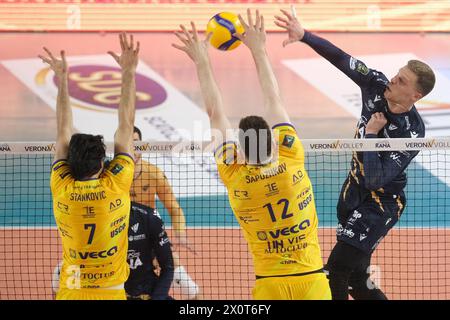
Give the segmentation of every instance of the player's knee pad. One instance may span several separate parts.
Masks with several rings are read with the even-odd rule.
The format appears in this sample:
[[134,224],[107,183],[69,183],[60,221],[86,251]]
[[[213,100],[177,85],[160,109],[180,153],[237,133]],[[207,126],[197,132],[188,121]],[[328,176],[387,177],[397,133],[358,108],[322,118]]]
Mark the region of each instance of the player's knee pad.
[[184,299],[195,299],[199,292],[199,287],[192,279],[186,271],[183,266],[178,266],[180,267],[175,268],[174,273],[173,286],[175,290],[179,290]]

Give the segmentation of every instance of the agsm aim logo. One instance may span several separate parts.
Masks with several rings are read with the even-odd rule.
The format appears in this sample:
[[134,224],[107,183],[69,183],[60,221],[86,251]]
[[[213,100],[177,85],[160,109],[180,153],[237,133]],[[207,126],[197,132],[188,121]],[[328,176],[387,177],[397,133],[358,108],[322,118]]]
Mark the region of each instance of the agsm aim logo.
[[[69,91],[72,101],[72,106],[88,109],[94,109],[98,111],[116,111],[119,105],[121,92],[121,71],[119,68],[99,65],[77,65],[69,68]],[[161,105],[167,98],[167,92],[160,84],[144,75],[136,73],[136,110],[152,108]],[[38,73],[36,80],[39,85],[44,85],[50,69],[46,68]],[[56,76],[50,79],[57,88],[58,80]]]

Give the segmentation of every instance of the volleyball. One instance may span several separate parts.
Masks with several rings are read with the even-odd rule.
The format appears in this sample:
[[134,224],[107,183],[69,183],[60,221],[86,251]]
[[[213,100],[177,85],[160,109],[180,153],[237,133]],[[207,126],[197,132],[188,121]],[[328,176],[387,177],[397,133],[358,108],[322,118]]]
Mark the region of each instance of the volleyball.
[[210,40],[211,45],[216,48],[223,51],[229,51],[234,49],[238,47],[241,43],[239,39],[233,36],[234,33],[243,33],[244,29],[240,22],[238,17],[236,14],[228,12],[222,12],[215,15],[209,20],[206,31],[208,35],[208,33],[212,33]]

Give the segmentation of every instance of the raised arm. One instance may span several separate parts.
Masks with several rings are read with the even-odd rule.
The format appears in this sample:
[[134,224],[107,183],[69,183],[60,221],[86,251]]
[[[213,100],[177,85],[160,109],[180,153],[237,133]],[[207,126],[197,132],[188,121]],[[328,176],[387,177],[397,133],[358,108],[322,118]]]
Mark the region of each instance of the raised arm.
[[256,10],[256,20],[254,25],[250,9],[247,9],[248,23],[246,23],[240,14],[239,17],[240,21],[244,28],[244,33],[234,35],[238,38],[250,49],[255,62],[259,81],[263,95],[264,104],[267,114],[267,118],[271,123],[273,125],[280,123],[290,122],[288,115],[282,102],[279,87],[269,59],[267,53],[265,44],[266,36],[264,25],[264,18],[260,15],[258,10]]
[[195,25],[192,21],[191,23],[192,29],[191,34],[188,32],[184,25],[180,25],[182,32],[175,32],[175,34],[183,44],[183,45],[172,44],[172,46],[186,53],[195,64],[200,85],[205,107],[210,120],[211,128],[217,130],[221,133],[222,139],[216,140],[220,137],[213,136],[213,139],[216,139],[215,144],[219,144],[223,142],[227,130],[231,128],[230,122],[225,114],[223,107],[223,101],[222,96],[215,79],[212,70],[208,53],[209,41],[211,34],[208,35],[203,41],[199,40]]
[[174,231],[174,237],[175,243],[186,247],[190,250],[193,251],[188,244],[186,230],[186,220],[183,211],[178,202],[174,194],[171,186],[168,180],[163,172],[157,168],[156,177],[157,190],[156,191],[159,199],[167,210],[171,218],[173,231]]
[[43,49],[45,50],[48,56],[38,55],[43,61],[48,64],[55,74],[58,79],[58,89],[56,110],[57,124],[57,131],[54,161],[67,158],[70,140],[74,132],[73,125],[73,120],[68,88],[68,69],[64,51],[61,51],[61,59],[56,59],[48,49],[44,47]]
[[301,41],[307,44],[320,55],[326,59],[355,82],[360,87],[365,85],[372,79],[373,75],[372,71],[362,62],[354,58],[334,45],[330,42],[304,29],[296,17],[294,7],[292,7],[292,11],[290,14],[288,11],[281,9],[284,17],[276,16],[275,24],[280,27],[286,30],[289,38],[283,41],[283,46],[296,42]]
[[138,41],[135,48],[134,43],[133,35],[130,36],[129,42],[125,33],[121,33],[119,37],[122,53],[120,56],[110,51],[108,52],[116,61],[121,67],[122,73],[121,95],[118,114],[119,118],[119,123],[114,138],[114,149],[115,154],[122,153],[126,153],[132,156],[134,151],[133,144],[133,132],[135,116],[135,103],[136,95],[135,72],[138,63],[139,43]]

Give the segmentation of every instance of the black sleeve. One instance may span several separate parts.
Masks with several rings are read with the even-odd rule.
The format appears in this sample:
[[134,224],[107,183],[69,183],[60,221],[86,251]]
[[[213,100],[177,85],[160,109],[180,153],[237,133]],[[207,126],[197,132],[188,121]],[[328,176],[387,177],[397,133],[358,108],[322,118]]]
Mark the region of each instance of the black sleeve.
[[149,217],[149,226],[151,246],[154,249],[155,255],[161,269],[159,278],[151,294],[151,300],[165,300],[169,297],[169,292],[174,276],[174,264],[170,242],[164,227],[163,221],[159,218],[157,214],[151,214]]
[[362,62],[354,58],[334,45],[330,42],[310,32],[305,31],[305,35],[301,41],[307,44],[320,55],[326,59],[350,78],[360,87],[367,87],[370,81],[377,73],[376,71],[370,69]]
[[[370,190],[377,190],[387,185],[402,172],[403,172],[412,160],[418,153],[418,151],[400,151],[384,152],[384,157],[378,151],[367,151],[363,153],[363,160],[365,176],[365,187]],[[367,134],[364,138],[377,138],[377,135],[371,134]]]

